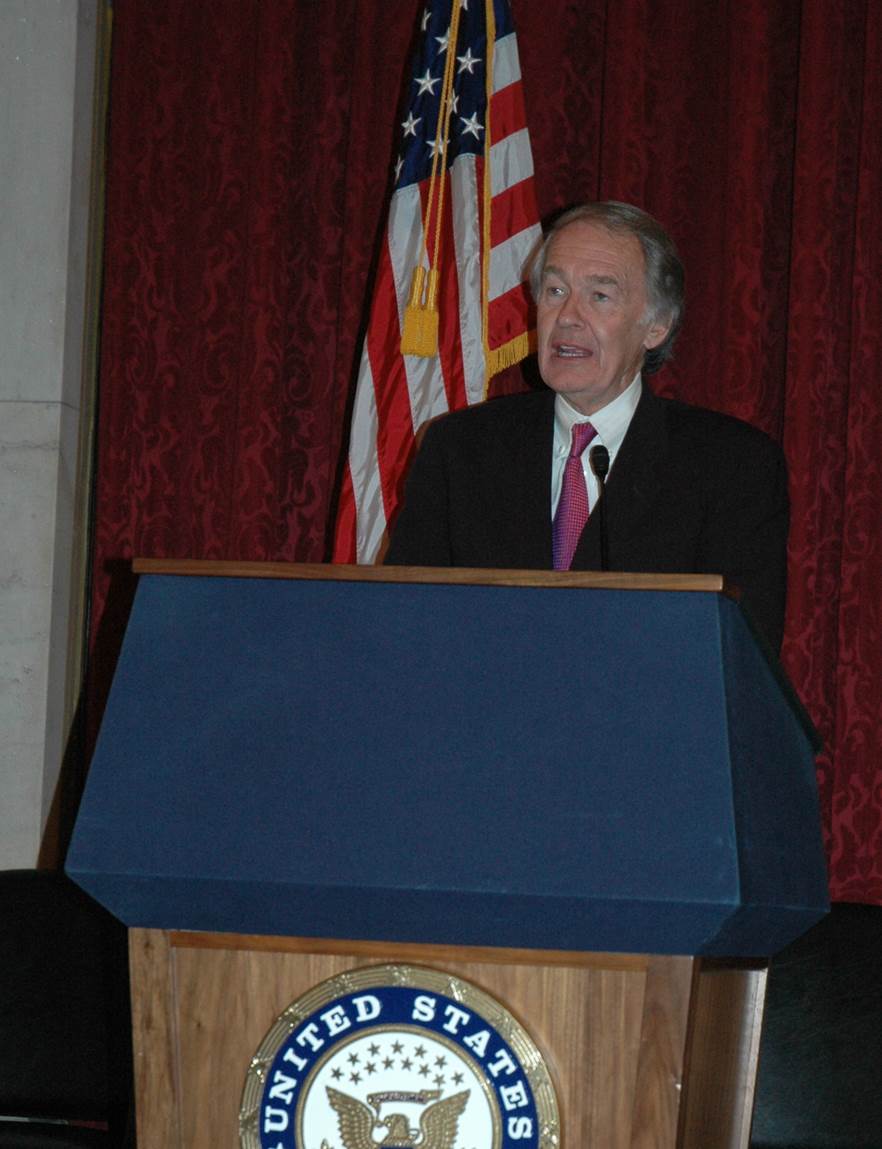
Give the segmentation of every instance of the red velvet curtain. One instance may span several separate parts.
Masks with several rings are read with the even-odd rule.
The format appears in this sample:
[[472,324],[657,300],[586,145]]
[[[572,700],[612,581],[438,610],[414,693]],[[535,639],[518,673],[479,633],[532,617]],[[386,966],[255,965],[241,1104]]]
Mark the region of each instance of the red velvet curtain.
[[[882,396],[873,376],[882,318],[878,268],[882,265],[882,6],[874,0],[633,0],[513,1],[542,215],[585,198],[620,198],[640,204],[662,219],[679,243],[689,279],[687,318],[675,363],[658,380],[663,392],[745,417],[784,442],[792,474],[793,520],[785,665],[825,740],[819,770],[834,898],[882,902],[882,647],[879,640]],[[422,1],[321,0],[115,0],[96,510],[94,634],[110,619],[108,588],[114,562],[137,556],[315,561],[324,559],[356,361],[396,138],[399,98]],[[520,386],[516,371],[498,383],[499,390]]]

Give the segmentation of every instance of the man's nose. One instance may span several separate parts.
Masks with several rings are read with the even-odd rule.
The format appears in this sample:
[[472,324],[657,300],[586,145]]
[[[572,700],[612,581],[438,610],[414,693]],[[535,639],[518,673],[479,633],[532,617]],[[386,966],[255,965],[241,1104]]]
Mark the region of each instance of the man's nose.
[[577,297],[575,293],[571,293],[566,296],[558,311],[557,318],[558,324],[567,327],[582,326],[583,322],[583,318]]

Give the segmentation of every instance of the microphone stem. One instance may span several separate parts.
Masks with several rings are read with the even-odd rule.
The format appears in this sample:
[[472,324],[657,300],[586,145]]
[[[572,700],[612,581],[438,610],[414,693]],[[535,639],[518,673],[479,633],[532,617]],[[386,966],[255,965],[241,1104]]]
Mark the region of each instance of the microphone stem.
[[609,568],[608,543],[605,514],[605,500],[603,496],[605,488],[605,479],[598,476],[598,485],[599,491],[597,509],[599,515],[600,541],[600,566],[601,572],[607,572]]
[[609,570],[608,542],[604,493],[606,479],[610,465],[610,456],[605,446],[600,444],[591,448],[589,455],[589,461],[597,481],[599,493],[596,510],[599,516],[601,559],[600,569],[603,573]]

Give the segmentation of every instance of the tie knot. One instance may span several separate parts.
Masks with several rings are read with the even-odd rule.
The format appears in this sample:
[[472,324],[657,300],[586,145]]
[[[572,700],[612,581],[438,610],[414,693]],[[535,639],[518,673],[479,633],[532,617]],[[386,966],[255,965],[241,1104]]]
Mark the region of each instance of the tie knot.
[[579,458],[591,441],[597,434],[596,430],[590,422],[577,423],[572,426],[572,437],[570,455],[571,458]]

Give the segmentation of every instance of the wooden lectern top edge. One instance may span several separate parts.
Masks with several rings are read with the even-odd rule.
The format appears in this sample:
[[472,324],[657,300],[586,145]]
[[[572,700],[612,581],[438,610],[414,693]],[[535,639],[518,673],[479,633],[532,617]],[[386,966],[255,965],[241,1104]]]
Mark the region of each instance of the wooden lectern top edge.
[[429,584],[516,586],[665,591],[695,591],[725,593],[737,598],[737,592],[726,584],[723,576],[712,574],[665,574],[622,572],[546,571],[439,567],[379,566],[336,564],[136,558],[132,561],[135,574],[214,577],[224,577]]
[[579,968],[646,970],[653,955],[634,953],[615,953],[505,948],[484,946],[343,939],[197,932],[184,930],[168,931],[169,944],[174,948],[233,950],[323,954],[332,954],[380,960],[427,962],[467,961],[481,963],[515,965],[540,965]]
[[[226,933],[173,929],[160,932],[165,934],[172,948],[204,950],[299,953],[348,956],[381,960],[424,962],[469,962],[490,964],[544,966],[567,968],[593,968],[644,971],[655,961],[679,958],[697,959],[691,954],[674,955],[646,953],[535,949],[491,946],[360,939],[327,938]],[[710,970],[767,970],[769,958],[703,958],[699,959],[703,968]]]

